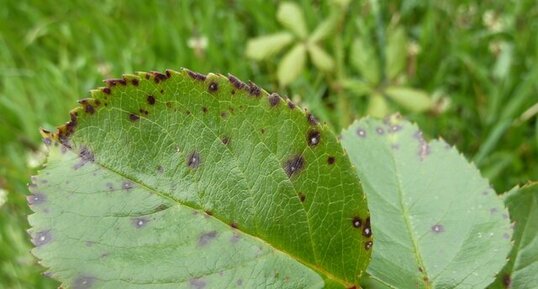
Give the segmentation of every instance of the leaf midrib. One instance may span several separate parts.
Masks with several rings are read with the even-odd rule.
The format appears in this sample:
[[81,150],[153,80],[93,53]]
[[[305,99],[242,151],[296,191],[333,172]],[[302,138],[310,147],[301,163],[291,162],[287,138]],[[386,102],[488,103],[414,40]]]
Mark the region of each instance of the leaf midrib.
[[[404,199],[405,192],[402,190],[401,175],[397,162],[393,153],[389,153],[392,162],[395,170],[395,178],[397,182],[397,189],[399,200],[399,204],[402,209],[402,216],[404,220],[405,224],[413,245],[413,249],[416,261],[418,266],[423,269],[423,275],[428,276],[427,270],[425,266],[424,267],[424,262],[419,250],[418,241],[412,229],[411,221],[409,217],[409,213],[404,205],[403,199]],[[426,288],[432,288],[430,283],[426,281],[419,277],[423,282]],[[381,281],[381,280],[377,278],[375,279]]]

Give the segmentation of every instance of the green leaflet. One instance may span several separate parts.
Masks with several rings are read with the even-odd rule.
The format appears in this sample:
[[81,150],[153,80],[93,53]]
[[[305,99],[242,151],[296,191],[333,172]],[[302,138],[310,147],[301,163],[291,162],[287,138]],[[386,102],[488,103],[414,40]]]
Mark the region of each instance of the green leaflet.
[[47,167],[40,172],[31,186],[30,205],[35,212],[29,219],[32,226],[30,233],[36,246],[33,252],[50,271],[52,277],[61,281],[66,288],[204,288],[348,288],[356,285],[369,260],[372,241],[366,221],[369,217],[365,199],[350,163],[333,134],[312,116],[276,94],[270,95],[251,83],[245,84],[234,77],[211,74],[206,76],[183,70],[179,72],[141,73],[107,81],[107,87],[92,91],[92,98],[81,101],[81,106],[71,113],[71,121],[54,133],[42,132],[51,150]]
[[505,194],[505,203],[509,209],[511,218],[515,225],[514,234],[514,245],[509,257],[509,261],[503,269],[498,275],[496,282],[487,288],[510,288],[527,289],[538,288],[538,183],[534,182],[527,185],[521,188],[516,188]]
[[343,133],[342,142],[358,172],[368,199],[373,218],[371,222],[376,246],[367,272],[372,279],[392,288],[483,288],[493,281],[495,275],[504,265],[510,248],[512,231],[506,210],[501,200],[474,166],[470,165],[456,150],[440,140],[426,141],[417,126],[401,119],[396,115],[381,121],[368,118],[355,123]]

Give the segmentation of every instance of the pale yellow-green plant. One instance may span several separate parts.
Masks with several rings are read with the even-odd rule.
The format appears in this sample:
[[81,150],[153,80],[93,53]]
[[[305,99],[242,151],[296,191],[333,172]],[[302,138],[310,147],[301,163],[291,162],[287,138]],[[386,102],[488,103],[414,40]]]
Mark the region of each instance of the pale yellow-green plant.
[[281,86],[286,86],[298,78],[305,68],[306,60],[308,56],[315,67],[321,71],[326,72],[334,71],[335,66],[335,62],[332,56],[322,48],[321,42],[328,37],[338,23],[339,15],[335,13],[331,14],[327,19],[322,22],[310,33],[305,20],[303,12],[299,6],[293,2],[284,2],[279,5],[277,16],[277,20],[286,29],[276,33],[255,38],[250,40],[247,45],[246,52],[246,56],[251,59],[258,61],[264,61],[276,55],[287,47],[291,47],[283,56],[278,63],[277,74],[278,81]]
[[[369,96],[367,114],[379,117],[385,116],[392,111],[390,106],[392,101],[407,110],[414,112],[423,112],[432,108],[434,102],[428,93],[422,90],[410,87],[406,83],[406,75],[405,70],[408,64],[409,48],[410,44],[408,38],[404,29],[396,25],[391,25],[386,32],[386,43],[383,55],[378,54],[375,47],[366,35],[359,35],[354,41],[351,48],[350,55],[351,64],[361,76],[355,77],[347,78],[342,81],[342,86],[356,96]],[[382,67],[382,57],[384,60],[384,66]]]

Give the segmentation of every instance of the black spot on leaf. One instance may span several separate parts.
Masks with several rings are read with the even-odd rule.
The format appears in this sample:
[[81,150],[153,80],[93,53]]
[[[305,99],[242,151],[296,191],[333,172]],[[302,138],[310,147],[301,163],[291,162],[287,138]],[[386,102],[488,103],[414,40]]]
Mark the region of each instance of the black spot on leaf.
[[294,109],[296,106],[290,99],[287,103],[287,104],[290,109]]
[[90,289],[95,283],[96,279],[95,277],[85,276],[79,276],[73,283],[72,288],[75,289]]
[[237,229],[238,228],[238,224],[234,222],[233,221],[230,225],[232,228]]
[[360,217],[355,217],[352,219],[352,223],[353,227],[358,228],[360,228],[362,224],[362,219],[361,221]]
[[230,138],[226,136],[222,136],[224,137],[221,137],[221,141],[224,145],[228,145],[230,141]]
[[236,77],[230,74],[229,73],[228,78],[229,82],[236,88],[239,89],[243,89],[241,88],[245,87],[245,84]]
[[198,239],[198,246],[200,246],[202,247],[207,245],[217,237],[217,232],[215,231],[209,231],[211,232],[202,233]]
[[187,158],[187,166],[192,169],[194,169],[198,167],[200,165],[201,161],[199,153],[195,151],[193,151]]
[[334,156],[330,156],[327,158],[327,162],[329,165],[333,165],[335,162],[335,158]]
[[169,71],[166,71],[166,74],[165,74],[158,72],[154,71],[150,73],[153,75],[155,83],[160,83],[160,82],[165,80],[169,78],[171,75]]
[[389,132],[394,133],[395,133],[401,130],[402,128],[402,126],[398,125],[397,126],[396,124],[391,126],[390,125]]
[[315,146],[319,144],[320,140],[320,135],[319,131],[315,130],[310,130],[308,133],[307,138],[307,142],[309,146]]
[[206,77],[205,75],[188,70],[187,72],[190,77],[196,80],[201,81],[205,81]]
[[134,86],[138,86],[139,82],[139,80],[135,78],[136,79],[132,79],[131,82]]
[[502,281],[504,288],[511,288],[511,277],[508,273],[504,273],[506,274],[503,274]]
[[356,134],[360,137],[362,138],[366,137],[367,134],[365,130],[361,128],[359,128],[356,130]]
[[111,89],[108,87],[104,87],[106,88],[102,88],[102,92],[106,94],[111,94]]
[[284,169],[288,177],[290,177],[290,178],[302,170],[305,164],[305,162],[304,158],[300,155],[296,155],[294,156],[293,156],[285,162],[284,167]]
[[143,227],[150,221],[146,218],[140,217],[136,218],[133,218],[131,221],[134,227],[138,229]]
[[251,96],[255,96],[256,97],[260,96],[261,92],[261,89],[255,84],[253,82],[249,81],[248,86],[248,91]]
[[149,95],[148,94],[147,99],[148,104],[153,105],[155,104],[156,100],[154,96],[153,95]]
[[89,162],[93,162],[95,159],[95,158],[92,152],[86,147],[82,147],[79,153],[79,155],[80,161],[74,165],[73,164],[73,169],[77,170],[78,169],[85,165],[85,164]]
[[276,93],[271,93],[273,94],[269,95],[269,102],[272,107],[274,107],[278,105],[280,101],[281,97]]
[[207,113],[208,112],[208,108],[204,106],[203,108],[202,106],[202,109],[203,113]]
[[317,119],[313,114],[309,113],[307,115],[307,119],[310,124],[313,125],[317,125],[319,123]]
[[124,181],[122,184],[122,190],[127,191],[129,191],[134,188],[134,186],[132,182],[128,181]]
[[370,221],[370,217],[366,218],[366,219],[362,233],[363,236],[366,237],[371,237],[372,233]]
[[298,196],[299,196],[299,200],[302,202],[305,202],[306,198],[306,195],[303,193],[299,193]]
[[37,247],[39,247],[47,244],[52,241],[52,235],[49,229],[44,231],[41,231],[36,233],[32,239],[32,243]]
[[436,224],[432,226],[431,229],[434,233],[441,233],[445,231],[443,225],[439,224]]
[[27,196],[27,200],[30,206],[31,205],[39,205],[44,203],[45,201],[46,203],[46,197],[44,194],[40,193],[35,193]]
[[191,288],[196,289],[203,289],[205,288],[207,284],[203,279],[198,278],[194,278],[189,281]]
[[139,120],[140,118],[137,114],[131,113],[129,115],[129,119],[134,122]]
[[215,82],[211,82],[208,87],[208,91],[214,93],[212,92],[216,92],[218,89],[218,84]]

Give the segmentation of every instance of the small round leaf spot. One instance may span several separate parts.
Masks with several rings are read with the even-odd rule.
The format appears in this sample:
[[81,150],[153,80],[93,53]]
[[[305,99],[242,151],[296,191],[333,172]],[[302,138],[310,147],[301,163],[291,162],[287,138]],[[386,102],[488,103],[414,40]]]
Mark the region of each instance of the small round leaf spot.
[[218,89],[218,84],[215,82],[211,82],[208,87],[209,92],[216,92]]
[[434,233],[440,233],[444,232],[444,227],[440,224],[436,224],[432,226],[431,229]]
[[200,161],[200,156],[198,152],[194,151],[188,156],[187,161],[187,166],[192,169],[193,169],[197,168],[200,164],[201,160]]
[[307,141],[309,146],[315,146],[319,144],[320,140],[320,135],[319,131],[315,130],[310,130],[307,136]]

